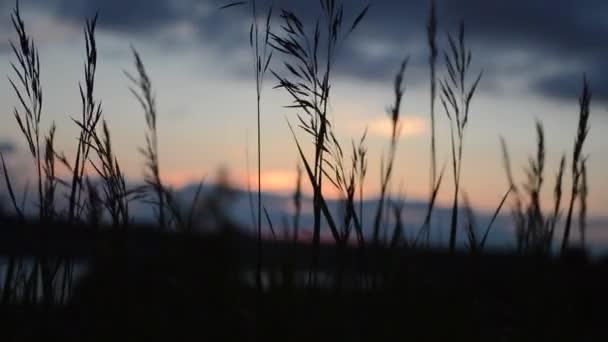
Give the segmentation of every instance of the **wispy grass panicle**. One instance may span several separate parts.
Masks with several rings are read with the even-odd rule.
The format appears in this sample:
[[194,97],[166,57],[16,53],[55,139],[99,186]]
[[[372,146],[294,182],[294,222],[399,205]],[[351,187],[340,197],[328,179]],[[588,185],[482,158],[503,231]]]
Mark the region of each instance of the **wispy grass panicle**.
[[375,215],[373,229],[373,239],[374,245],[378,245],[380,229],[382,222],[382,215],[384,211],[384,206],[389,185],[393,171],[396,156],[397,146],[402,127],[401,122],[401,105],[405,91],[405,87],[403,83],[404,79],[404,75],[409,61],[409,57],[403,60],[395,77],[393,85],[394,98],[394,102],[387,110],[391,124],[391,137],[387,159],[382,161],[382,166],[381,173],[379,201]]
[[333,131],[330,132],[331,148],[327,153],[331,159],[328,163],[328,167],[331,172],[326,172],[327,179],[340,191],[342,208],[342,223],[339,242],[344,244],[348,242],[354,224],[360,243],[363,238],[356,212],[355,205],[355,197],[357,189],[357,181],[359,178],[357,175],[357,170],[360,164],[359,160],[359,156],[353,141],[352,146],[351,162],[349,168],[344,165],[344,153],[338,140]]
[[59,179],[56,175],[55,160],[56,153],[55,150],[55,136],[56,128],[55,124],[52,124],[48,134],[45,138],[45,150],[43,170],[45,179],[44,182],[44,200],[42,209],[44,220],[49,222],[55,219],[56,212],[55,199],[56,191]]
[[[562,155],[556,175],[553,190],[553,203],[552,212],[547,215],[541,206],[541,194],[544,182],[544,175],[546,152],[544,130],[542,124],[538,120],[536,124],[537,138],[537,151],[535,155],[530,157],[525,171],[527,179],[523,186],[523,192],[515,185],[511,170],[509,157],[504,139],[501,139],[508,181],[515,196],[513,208],[517,240],[518,251],[526,253],[532,253],[540,255],[550,255],[556,228],[562,214],[563,180],[566,168],[566,156]],[[586,157],[575,149],[574,158],[578,158],[577,165],[572,167],[573,173],[573,187],[566,225],[567,228],[571,223],[574,203],[580,199],[579,224],[581,230],[581,238],[583,238],[586,222],[585,218],[586,212],[586,198],[587,194],[586,175],[582,175],[586,170]],[[576,143],[580,152],[582,148],[582,143],[588,131],[586,120],[588,104],[590,97],[588,90],[584,90],[580,101],[583,115],[581,127],[587,127],[587,129],[580,128]],[[583,192],[585,192],[585,199],[583,199]],[[562,252],[564,247],[562,240]]]
[[542,124],[538,121],[536,122],[537,142],[537,152],[535,157],[530,157],[528,168],[525,170],[527,175],[527,182],[524,187],[530,199],[527,210],[527,223],[524,235],[524,248],[536,251],[542,251],[546,246],[546,237],[549,233],[541,205],[540,198],[542,189],[544,182],[545,154],[545,145],[544,130]]
[[146,183],[156,196],[155,204],[157,209],[157,217],[160,229],[163,230],[167,228],[167,220],[165,215],[166,205],[165,191],[160,174],[160,166],[158,145],[156,97],[153,91],[152,84],[139,53],[132,47],[134,62],[137,74],[135,76],[125,71],[126,76],[130,79],[135,88],[130,88],[131,93],[136,97],[144,112],[147,129],[145,136],[146,144],[144,148],[140,148],[140,153],[145,157],[145,169],[144,179]]
[[340,234],[323,196],[323,183],[327,165],[324,154],[332,149],[331,145],[334,141],[330,138],[333,128],[328,118],[332,73],[337,49],[343,41],[361,22],[365,16],[369,7],[364,8],[353,21],[346,34],[343,30],[344,20],[344,8],[342,2],[331,0],[321,0],[321,20],[317,22],[312,31],[308,30],[296,13],[286,10],[281,11],[282,33],[271,32],[270,37],[272,47],[286,58],[284,65],[286,72],[285,77],[273,69],[273,72],[278,81],[276,88],[283,88],[292,99],[294,103],[288,107],[298,110],[299,127],[313,139],[314,157],[310,161],[305,155],[292,128],[292,132],[309,181],[313,189],[313,215],[314,219],[313,236],[313,264],[309,279],[311,284],[316,283],[313,277],[316,273],[321,233],[321,218],[325,218],[335,240],[340,241]]
[[128,189],[125,175],[120,166],[117,157],[114,153],[112,145],[110,131],[105,119],[102,123],[102,131],[99,135],[96,131],[93,136],[93,143],[91,147],[96,153],[98,158],[98,162],[91,161],[91,165],[95,170],[102,181],[103,187],[103,203],[111,218],[112,226],[116,229],[126,229],[130,224],[129,205],[133,200],[140,199],[142,195],[142,188]]
[[[69,204],[68,213],[68,223],[79,219],[84,208],[81,202],[82,193],[84,189],[85,168],[88,161],[94,135],[98,124],[102,116],[102,109],[101,102],[95,98],[95,79],[97,67],[97,58],[96,29],[98,17],[97,15],[91,19],[86,21],[86,26],[84,31],[85,37],[86,59],[84,65],[84,84],[79,84],[82,109],[80,119],[72,119],[80,129],[80,134],[77,146],[75,161],[71,166],[72,179],[70,186]],[[67,158],[62,158],[66,167],[71,165],[66,162]]]
[[[13,108],[13,113],[22,134],[26,140],[29,151],[33,159],[36,174],[38,221],[48,223],[55,215],[55,193],[56,185],[54,157],[54,144],[55,126],[52,126],[48,137],[43,137],[41,122],[43,111],[43,95],[41,81],[41,72],[40,59],[37,47],[33,39],[27,32],[21,15],[18,0],[10,16],[17,35],[17,43],[11,40],[10,45],[18,63],[10,63],[17,79],[9,77],[9,81],[18,99],[18,106]],[[23,299],[27,302],[37,304],[40,296],[39,292],[41,288],[43,303],[47,309],[53,300],[53,277],[47,257],[36,257],[27,269],[22,262],[11,256],[8,261],[8,266],[3,289],[3,303],[5,304],[17,296],[17,291],[21,290]],[[16,203],[10,179],[3,156],[1,156],[7,187],[17,213],[22,221],[26,219],[25,199],[21,205],[21,210]],[[21,280],[16,276],[20,273],[24,274]]]
[[449,50],[444,51],[445,64],[448,75],[440,82],[441,92],[441,101],[447,116],[450,121],[450,131],[454,185],[454,192],[450,230],[449,247],[452,252],[455,248],[458,220],[458,204],[462,164],[463,147],[466,129],[469,118],[470,108],[472,100],[483,74],[482,70],[469,86],[468,78],[472,60],[472,54],[465,41],[465,25],[461,22],[457,38],[448,33]]
[[11,14],[11,18],[17,37],[16,42],[10,40],[10,45],[18,63],[11,62],[11,66],[16,76],[16,81],[9,76],[9,81],[19,101],[19,107],[13,108],[13,113],[21,131],[26,140],[30,153],[33,157],[37,174],[37,184],[39,219],[43,219],[44,198],[42,162],[44,152],[41,148],[42,133],[40,125],[43,111],[43,95],[41,81],[41,72],[39,52],[33,38],[28,33],[19,8],[18,0]]
[[543,125],[538,121],[536,122],[537,142],[537,152],[533,157],[529,157],[528,164],[524,170],[527,178],[522,190],[516,185],[512,172],[510,159],[506,144],[501,136],[501,141],[504,165],[511,192],[514,194],[515,198],[512,208],[512,214],[514,218],[517,248],[519,252],[526,253],[542,254],[547,253],[550,249],[550,243],[549,238],[552,233],[552,221],[546,219],[541,206],[540,196],[544,182],[545,154],[545,139]]
[[367,133],[367,128],[366,128],[356,146],[353,141],[353,162],[356,164],[354,168],[357,176],[358,188],[359,213],[355,220],[359,222],[358,227],[359,240],[360,246],[364,246],[365,240],[363,234],[361,225],[364,219],[363,214],[364,190],[367,173],[368,165],[367,153],[368,151],[366,143]]
[[575,203],[580,192],[580,184],[582,173],[582,161],[586,158],[583,154],[583,147],[589,131],[589,125],[590,109],[592,94],[586,76],[584,76],[582,90],[579,99],[579,118],[576,137],[574,143],[573,156],[571,164],[572,177],[571,194],[562,242],[561,249],[562,253],[566,251],[569,245],[572,218]]
[[566,155],[564,154],[561,158],[557,174],[556,175],[554,189],[553,193],[554,197],[554,204],[553,211],[550,223],[549,234],[547,238],[546,244],[550,250],[553,242],[555,231],[556,226],[561,216],[561,205],[563,193],[562,186],[563,188],[563,178],[566,167]]

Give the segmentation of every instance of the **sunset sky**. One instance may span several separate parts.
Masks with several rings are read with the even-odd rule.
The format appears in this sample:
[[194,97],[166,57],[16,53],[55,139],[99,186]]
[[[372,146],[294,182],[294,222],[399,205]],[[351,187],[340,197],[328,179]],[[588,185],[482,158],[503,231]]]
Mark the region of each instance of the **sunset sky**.
[[[53,120],[58,125],[58,148],[69,156],[74,152],[78,128],[69,119],[80,114],[78,83],[83,79],[84,45],[83,27],[85,18],[99,10],[97,95],[101,100],[121,165],[132,181],[143,178],[143,159],[136,148],[144,145],[144,114],[128,89],[129,83],[122,71],[134,69],[130,46],[134,45],[141,54],[157,94],[161,172],[168,183],[179,187],[206,177],[211,180],[220,166],[228,169],[234,183],[246,187],[248,153],[250,174],[255,171],[255,94],[248,41],[250,19],[248,8],[217,9],[228,1],[179,0],[21,0],[22,15],[40,50],[44,99],[43,127],[47,130]],[[608,216],[608,138],[608,104],[608,2],[601,0],[522,0],[500,1],[474,0],[439,0],[438,5],[440,44],[445,47],[446,32],[455,31],[460,18],[466,21],[468,41],[473,51],[473,72],[485,71],[473,104],[465,143],[462,186],[476,206],[483,209],[495,208],[508,186],[503,168],[499,138],[502,134],[508,143],[517,179],[524,183],[523,167],[535,148],[535,119],[545,125],[547,149],[546,198],[551,199],[554,177],[562,153],[566,153],[570,163],[578,116],[578,102],[583,72],[587,73],[593,92],[591,130],[584,152],[589,155],[590,215]],[[409,198],[423,198],[428,195],[429,171],[429,87],[425,28],[429,5],[426,0],[374,0],[366,18],[338,53],[330,113],[340,140],[347,146],[368,127],[369,167],[366,191],[371,196],[378,189],[381,152],[386,150],[391,128],[385,110],[392,100],[392,80],[401,60],[408,55],[412,58],[405,77],[406,91],[402,108],[404,128],[399,147],[393,185],[395,191],[402,187]],[[293,188],[298,154],[286,122],[296,120],[296,111],[283,107],[291,103],[270,75],[266,80],[262,106],[263,189],[285,193]],[[0,149],[7,154],[12,173],[24,182],[32,163],[25,155],[25,144],[11,111],[17,100],[6,77],[0,84]],[[8,41],[15,38],[9,14],[15,2],[0,0],[0,74],[14,77],[10,64],[14,59]],[[447,117],[437,103],[439,160],[441,165],[449,159],[449,129]],[[310,22],[319,9],[318,1],[276,0],[273,6],[294,9]],[[367,2],[354,0],[347,2],[347,16],[352,19]],[[452,176],[449,172],[440,195],[441,202],[450,201]],[[278,57],[271,67],[280,72],[283,66]],[[262,9],[270,2],[260,1]]]

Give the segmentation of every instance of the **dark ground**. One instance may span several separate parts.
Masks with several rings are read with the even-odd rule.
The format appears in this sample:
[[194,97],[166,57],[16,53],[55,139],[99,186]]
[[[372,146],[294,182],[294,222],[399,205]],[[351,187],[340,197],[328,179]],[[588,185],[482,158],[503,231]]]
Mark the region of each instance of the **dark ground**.
[[[480,256],[459,253],[452,255],[444,251],[360,251],[325,246],[321,252],[319,287],[314,290],[306,286],[311,252],[310,246],[265,242],[266,290],[259,296],[252,281],[245,279],[244,272],[255,269],[254,241],[235,233],[211,237],[167,235],[135,230],[127,234],[94,233],[80,235],[62,247],[53,248],[52,239],[46,238],[47,243],[0,244],[0,252],[18,251],[68,255],[89,264],[68,305],[49,308],[14,305],[1,308],[0,335],[3,341],[56,340],[65,341],[159,340],[164,341],[224,340],[255,341],[279,340],[286,341],[376,341],[380,340],[451,341],[608,341],[607,313],[608,263],[600,261],[589,261],[580,256],[556,259],[490,253]],[[3,232],[4,242],[11,235],[18,242],[21,234],[31,240],[37,233],[19,233]],[[64,241],[58,229],[56,239]],[[77,242],[79,247],[69,247]]]

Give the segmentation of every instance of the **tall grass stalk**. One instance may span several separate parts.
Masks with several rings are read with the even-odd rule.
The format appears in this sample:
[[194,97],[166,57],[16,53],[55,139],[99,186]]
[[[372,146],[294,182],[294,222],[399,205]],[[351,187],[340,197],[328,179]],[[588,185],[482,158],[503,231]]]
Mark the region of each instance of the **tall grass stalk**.
[[[515,198],[512,208],[512,213],[515,223],[516,244],[518,252],[526,253],[531,251],[538,252],[546,249],[546,240],[547,234],[542,233],[547,229],[540,205],[540,193],[543,182],[543,175],[545,154],[544,145],[544,132],[541,124],[538,121],[536,125],[537,137],[537,156],[529,158],[528,166],[525,170],[527,177],[527,183],[524,184],[523,191],[516,184],[512,173],[511,162],[507,146],[505,140],[501,136],[501,142],[504,166],[506,173],[510,189]],[[524,203],[524,192],[529,195],[529,202]]]
[[465,30],[464,23],[460,24],[458,37],[454,38],[451,34],[448,34],[449,50],[444,51],[445,63],[448,74],[441,83],[441,101],[447,116],[450,121],[450,131],[452,158],[452,164],[454,183],[454,193],[451,220],[449,245],[450,251],[454,251],[456,241],[458,218],[458,203],[461,175],[464,138],[469,116],[470,104],[483,74],[481,71],[469,87],[467,77],[469,73],[472,59],[472,54],[465,44]]
[[354,205],[356,190],[356,181],[357,165],[359,164],[358,157],[353,144],[353,148],[350,168],[346,169],[344,163],[344,153],[333,131],[329,133],[332,141],[331,150],[326,151],[333,160],[328,164],[332,172],[327,174],[327,179],[340,191],[341,195],[342,222],[339,233],[339,239],[337,242],[343,247],[349,240],[352,227],[353,219],[356,214]]
[[56,212],[55,203],[55,198],[58,182],[58,178],[56,174],[55,162],[56,158],[55,147],[55,137],[56,127],[53,122],[48,134],[45,138],[45,147],[43,171],[45,180],[44,185],[44,194],[43,211],[44,221],[50,222],[54,220]]
[[551,250],[554,237],[555,229],[561,215],[562,190],[563,182],[563,177],[566,165],[566,158],[565,153],[561,158],[557,174],[556,175],[554,189],[553,193],[554,197],[554,204],[553,211],[550,223],[549,233],[547,237],[547,241],[545,243],[547,247],[547,251]]
[[85,169],[88,162],[92,144],[93,135],[102,116],[101,102],[96,99],[94,94],[97,65],[97,49],[95,33],[98,17],[96,14],[93,20],[86,20],[85,35],[86,58],[84,66],[85,73],[84,86],[80,83],[79,86],[82,108],[81,116],[80,120],[72,119],[80,128],[80,135],[78,141],[75,160],[71,167],[64,156],[61,159],[63,163],[72,170],[72,179],[70,189],[68,217],[68,222],[72,222],[79,219],[84,206],[80,203],[84,187]]
[[306,31],[303,23],[296,14],[287,10],[282,10],[281,17],[283,22],[281,35],[271,33],[273,48],[289,59],[284,64],[289,76],[282,76],[273,71],[279,83],[277,87],[285,90],[292,98],[294,103],[290,107],[298,110],[299,127],[313,138],[314,146],[314,157],[312,163],[307,159],[290,123],[290,126],[310,183],[313,189],[313,214],[314,218],[313,243],[313,258],[309,281],[312,286],[316,283],[316,273],[320,243],[322,214],[326,219],[335,241],[340,241],[340,234],[323,196],[323,179],[327,171],[325,153],[330,150],[332,141],[328,139],[332,130],[328,117],[332,72],[338,46],[359,24],[366,14],[369,6],[365,7],[354,20],[347,31],[343,32],[344,16],[344,5],[340,2],[329,0],[320,0],[323,22],[317,21],[312,36]]
[[529,157],[529,164],[526,172],[528,180],[525,185],[525,189],[530,199],[527,210],[527,223],[524,233],[523,240],[525,249],[530,249],[534,251],[542,251],[545,246],[546,237],[548,234],[546,222],[541,205],[540,200],[541,191],[544,184],[545,153],[545,146],[544,129],[541,123],[537,121],[536,125],[537,137],[537,152],[535,158]]
[[269,41],[271,26],[272,10],[272,5],[269,9],[266,18],[264,32],[260,32],[260,29],[257,18],[256,0],[251,0],[252,14],[252,22],[250,31],[254,31],[253,36],[250,32],[250,45],[253,53],[253,68],[255,76],[256,92],[256,112],[257,134],[257,171],[258,191],[257,195],[258,199],[257,224],[257,247],[258,253],[257,272],[257,285],[260,290],[262,286],[261,281],[262,255],[262,192],[261,171],[262,165],[261,126],[261,100],[264,78],[272,58],[272,51],[270,47]]
[[435,0],[431,0],[431,3],[427,25],[427,39],[429,51],[430,88],[430,122],[431,126],[430,139],[430,174],[429,187],[430,185],[428,214],[426,217],[421,233],[425,233],[427,239],[427,245],[430,238],[432,221],[431,223],[433,209],[434,209],[435,198],[442,182],[437,180],[436,136],[435,107],[436,101],[437,83],[436,70],[438,54],[437,33],[437,26],[438,26]]
[[[86,173],[85,169],[88,162],[91,149],[91,144],[95,130],[102,116],[101,103],[95,97],[95,79],[97,67],[97,57],[96,30],[98,15],[96,14],[93,18],[86,20],[84,30],[85,42],[84,85],[80,82],[79,89],[82,109],[80,119],[71,118],[80,130],[74,162],[70,164],[65,154],[57,155],[58,159],[71,173],[71,183],[67,184],[69,188],[68,209],[67,223],[73,223],[81,219],[86,206],[81,201],[85,187]],[[73,261],[65,259],[63,267],[63,283],[61,287],[60,299],[63,300],[68,297],[67,291],[71,290],[71,285],[73,281]]]
[[588,159],[586,157],[581,160],[581,174],[580,191],[580,196],[579,223],[579,227],[581,248],[585,248],[586,244],[587,215],[587,205],[588,191],[587,168],[586,164]]
[[429,201],[427,205],[424,222],[412,244],[414,247],[418,246],[419,241],[424,237],[425,237],[427,248],[430,242],[431,224],[432,214],[441,185],[442,184],[446,166],[444,164],[430,195]]
[[248,202],[250,211],[252,227],[257,227],[257,216],[254,207],[254,201],[252,189],[251,184],[251,180],[249,176],[251,174],[249,153],[249,149],[248,138],[247,143],[245,154],[246,154],[246,168],[247,180],[246,187],[247,185]]
[[355,223],[358,227],[358,231],[359,245],[362,249],[365,243],[363,232],[361,226],[361,222],[363,222],[363,210],[365,178],[366,178],[368,166],[367,153],[366,139],[367,135],[367,128],[366,128],[359,141],[356,147],[353,143],[353,157],[355,154],[358,162],[355,166],[355,171],[358,177],[359,197],[359,212],[358,219],[355,212]]
[[43,100],[39,52],[32,37],[26,31],[25,24],[20,14],[19,2],[17,1],[10,18],[17,34],[17,42],[9,41],[17,61],[16,65],[11,61],[11,65],[17,77],[17,82],[9,77],[9,81],[19,101],[20,108],[14,107],[13,113],[23,135],[26,139],[29,151],[34,160],[37,177],[38,210],[39,218],[43,219],[44,198],[42,180],[42,152],[40,147],[41,133],[40,124],[42,116]]
[[393,84],[394,98],[394,103],[388,109],[388,114],[391,121],[391,137],[387,159],[382,159],[380,190],[379,201],[374,219],[373,232],[373,242],[376,247],[379,243],[379,234],[382,221],[382,216],[386,195],[392,174],[395,160],[398,142],[402,128],[401,123],[401,105],[405,89],[403,84],[404,74],[408,64],[409,57],[402,62]]
[[586,76],[584,76],[582,90],[579,99],[579,117],[577,134],[575,139],[571,169],[572,175],[571,194],[562,242],[561,251],[563,253],[568,249],[574,205],[580,192],[580,184],[582,173],[582,164],[586,157],[583,154],[583,146],[589,131],[589,121],[591,100],[592,94]]
[[330,131],[331,149],[326,152],[332,160],[329,164],[330,172],[327,173],[327,179],[339,190],[341,195],[340,206],[341,223],[339,227],[337,244],[338,248],[337,278],[335,284],[335,289],[339,292],[342,286],[344,267],[344,254],[352,233],[353,227],[356,232],[358,241],[361,247],[363,244],[363,236],[360,224],[356,216],[355,199],[357,190],[358,168],[361,164],[359,158],[354,142],[352,142],[352,151],[350,167],[345,167],[344,157],[344,153],[333,131]]
[[[43,171],[44,175],[44,199],[42,212],[43,216],[42,222],[50,223],[56,219],[55,196],[58,183],[56,175],[55,162],[55,150],[54,143],[56,127],[53,122],[49,131],[48,135],[44,138],[45,142],[45,147]],[[61,262],[55,258],[50,258],[43,255],[40,259],[41,281],[44,305],[47,309],[53,304],[54,298],[54,289],[55,279]]]
[[293,240],[295,244],[299,241],[299,237],[300,223],[302,208],[302,169],[300,164],[298,162],[297,170],[296,187],[293,196],[294,214],[292,219],[293,233]]
[[[262,191],[261,170],[262,166],[261,121],[261,100],[265,76],[268,70],[273,54],[270,41],[271,33],[271,20],[273,12],[273,6],[270,6],[267,13],[264,27],[261,27],[258,21],[258,9],[256,0],[250,0],[251,10],[251,18],[252,22],[250,26],[249,37],[250,49],[252,53],[252,63],[254,74],[256,93],[256,117],[257,139],[257,183],[258,188],[257,195],[258,202],[257,209],[257,256],[256,283],[259,290],[262,289],[261,269],[262,267]],[[231,2],[223,6],[219,9],[225,9],[237,6],[245,5],[247,1]]]
[[359,163],[357,166],[357,171],[359,187],[359,218],[362,222],[363,218],[363,204],[364,188],[365,180],[367,173],[368,164],[367,157],[367,148],[365,143],[367,135],[367,128],[366,128],[360,139],[358,144],[356,148],[356,153],[358,157]]
[[132,47],[135,67],[137,71],[136,77],[125,71],[126,75],[137,89],[130,88],[131,93],[136,97],[144,112],[146,122],[147,130],[145,137],[146,143],[145,148],[140,148],[140,152],[144,156],[146,168],[144,179],[146,183],[156,195],[156,202],[154,202],[157,208],[158,222],[161,230],[165,230],[167,225],[165,214],[165,190],[160,175],[157,127],[157,115],[156,98],[152,88],[152,84],[141,58],[136,49]]
[[430,151],[431,155],[430,176],[430,191],[433,192],[436,184],[437,174],[437,170],[435,128],[435,110],[437,81],[436,72],[436,68],[438,55],[437,38],[437,22],[436,5],[435,0],[431,0],[431,5],[427,28],[427,35],[429,50],[430,87],[430,112],[431,134]]
[[562,155],[556,175],[553,190],[553,207],[550,215],[546,216],[541,206],[540,198],[544,181],[545,155],[545,147],[544,130],[542,125],[538,120],[536,124],[537,138],[537,151],[535,156],[529,158],[528,165],[525,169],[527,180],[523,188],[529,199],[524,203],[523,195],[519,188],[514,182],[511,169],[510,160],[505,141],[501,138],[505,168],[511,191],[516,196],[512,210],[515,221],[515,229],[518,252],[547,255],[551,252],[555,229],[561,216],[561,209],[563,178],[566,166],[566,156]]
[[[20,108],[14,107],[13,114],[26,141],[35,166],[38,200],[37,205],[39,222],[49,222],[54,216],[54,201],[56,185],[53,144],[55,131],[54,124],[50,129],[45,148],[41,148],[42,133],[40,125],[43,112],[43,95],[41,81],[41,71],[39,53],[32,37],[26,32],[25,25],[20,13],[19,2],[17,0],[10,18],[17,34],[17,43],[10,41],[11,47],[17,60],[16,64],[11,62],[11,66],[17,77],[17,82],[9,77],[9,81],[19,101]],[[46,258],[36,258],[24,286],[25,296],[31,303],[36,303],[38,298],[38,289],[39,269],[42,282],[42,291],[45,308],[52,303],[52,280],[49,262]],[[15,266],[15,259],[10,257],[6,285],[3,291],[9,291],[9,295],[4,297],[8,300],[10,296],[12,270]],[[5,170],[5,181],[10,182],[3,159],[3,166]],[[20,217],[25,218],[23,211]],[[8,191],[12,192],[10,184]],[[14,200],[14,195],[10,197]]]
[[142,197],[142,189],[139,187],[132,189],[128,189],[124,173],[121,168],[112,146],[110,131],[105,119],[102,123],[102,129],[101,133],[93,132],[93,143],[91,147],[97,154],[97,163],[91,160],[91,164],[102,181],[104,194],[103,203],[110,216],[113,228],[123,230],[127,228],[130,224],[129,203]]
[[509,186],[515,198],[514,203],[512,206],[512,214],[514,218],[515,224],[516,245],[517,245],[518,252],[522,252],[524,245],[524,233],[526,225],[526,219],[523,210],[523,204],[521,192],[514,179],[512,171],[511,160],[506,142],[504,137],[500,137],[503,160],[503,164],[506,174]]
[[[0,304],[4,306],[10,302],[14,293],[14,274],[18,269],[17,258],[13,256],[9,256],[5,274],[4,275],[4,281],[2,287],[2,295],[0,300]],[[0,151],[0,160],[2,163],[4,177],[7,190],[14,209],[20,222],[25,222],[25,217],[23,211],[23,206],[20,207],[18,203],[12,186],[12,182],[5,161],[4,156]]]
[[11,203],[19,221],[25,221],[25,217],[23,207],[19,205],[18,201],[15,194],[12,184],[13,184],[7,166],[4,155],[1,151],[0,153],[0,162],[1,160],[6,189],[8,192]]

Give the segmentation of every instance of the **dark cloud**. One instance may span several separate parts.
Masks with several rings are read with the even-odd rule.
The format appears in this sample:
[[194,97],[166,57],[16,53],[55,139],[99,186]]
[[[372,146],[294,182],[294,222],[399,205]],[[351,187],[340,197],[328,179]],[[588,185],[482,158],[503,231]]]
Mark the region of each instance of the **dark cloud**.
[[608,14],[608,2],[599,0],[585,0],[581,1],[555,0],[549,2],[542,0],[510,1],[506,2],[470,0],[456,2],[450,1],[445,3],[444,11],[461,17],[467,22],[475,42],[491,49],[496,56],[514,49],[527,52],[533,57],[524,73],[540,69],[550,60],[564,66],[550,74],[531,81],[532,89],[544,95],[569,100],[576,98],[580,92],[583,73],[586,73],[594,90],[596,100],[608,101],[608,85],[607,81],[608,61],[604,58],[608,53],[608,45],[606,39],[608,32],[608,23],[605,19]]
[[[593,87],[596,100],[608,101],[608,69],[608,44],[605,40],[608,35],[608,2],[600,0],[583,0],[579,1],[563,0],[522,0],[500,1],[474,0],[437,0],[440,24],[440,38],[445,46],[445,34],[457,28],[460,21],[464,20],[470,45],[474,51],[476,66],[486,69],[485,84],[490,87],[502,76],[519,76],[529,79],[531,90],[543,95],[571,100],[579,94],[582,74],[586,73]],[[376,0],[361,27],[343,48],[340,63],[335,70],[339,72],[364,79],[385,81],[391,77],[401,59],[407,54],[412,56],[408,81],[424,80],[425,74],[423,70],[426,63],[426,23],[430,2],[423,0]],[[318,6],[293,0],[283,1],[282,5],[293,8],[305,18],[314,18]],[[514,50],[527,55],[524,64],[514,69],[506,59]],[[544,69],[549,61],[562,66],[546,75],[538,75],[536,71]],[[355,0],[346,2],[353,16],[366,2]],[[372,43],[387,44],[393,48],[380,51]]]
[[[25,10],[34,9],[48,11],[66,21],[82,24],[86,17],[91,17],[98,12],[103,15],[103,20],[99,21],[100,26],[116,31],[149,33],[164,25],[171,25],[177,20],[184,15],[174,3],[181,1],[157,0],[92,0],[88,1],[74,0],[20,0],[20,7]],[[10,0],[2,0],[0,8],[13,8],[15,2]],[[194,4],[194,0],[188,1]]]
[[[608,35],[608,2],[604,0],[521,0],[499,1],[477,0],[437,0],[441,36],[457,27],[460,20],[466,21],[468,35],[476,57],[476,64],[489,70],[486,80],[506,74],[512,75],[512,70],[504,68],[494,61],[514,51],[522,51],[528,55],[527,64],[517,70],[521,76],[528,77],[533,90],[545,95],[573,99],[577,94],[576,87],[583,72],[587,72],[592,83],[597,85],[596,99],[608,100],[608,90],[602,77],[608,69],[608,44],[604,41]],[[100,25],[102,29],[143,36],[155,34],[158,30],[186,22],[195,26],[200,37],[196,44],[209,44],[225,53],[231,53],[247,48],[246,24],[249,20],[249,8],[244,6],[224,11],[217,10],[218,6],[229,1],[215,0],[204,1],[188,0],[96,0],[92,1],[70,0],[31,0],[23,3],[49,11],[67,21],[82,24],[83,18],[99,11],[101,15]],[[408,53],[412,55],[412,68],[422,68],[425,63],[425,28],[429,2],[425,0],[375,0],[365,21],[343,49],[341,64],[337,68],[338,72],[368,80],[386,80],[390,77],[401,59]],[[292,8],[299,13],[306,22],[312,23],[319,8],[318,1],[274,0],[276,7]],[[543,76],[532,76],[531,72],[541,69],[548,59],[564,64],[564,68]],[[365,5],[366,0],[347,0],[350,19]],[[395,48],[384,51],[370,51],[376,49],[370,42],[389,44]],[[261,1],[261,7],[269,1]]]
[[[583,85],[583,74],[576,72],[564,72],[537,81],[534,86],[544,95],[567,100],[572,100],[580,96]],[[608,94],[608,76],[605,74],[596,74],[588,81],[592,90],[592,99],[597,99],[603,102],[606,100],[606,94]]]
[[[55,0],[58,2],[54,8],[57,15],[64,16],[81,24],[84,17],[89,17],[98,12],[102,16],[99,21],[100,27],[107,30],[122,32],[145,34],[154,33],[157,29],[173,25],[178,21],[190,19],[192,12],[186,11],[185,7],[178,6],[179,1],[155,0],[103,0],[91,1],[69,0]],[[187,7],[195,7],[196,1],[188,1]]]

